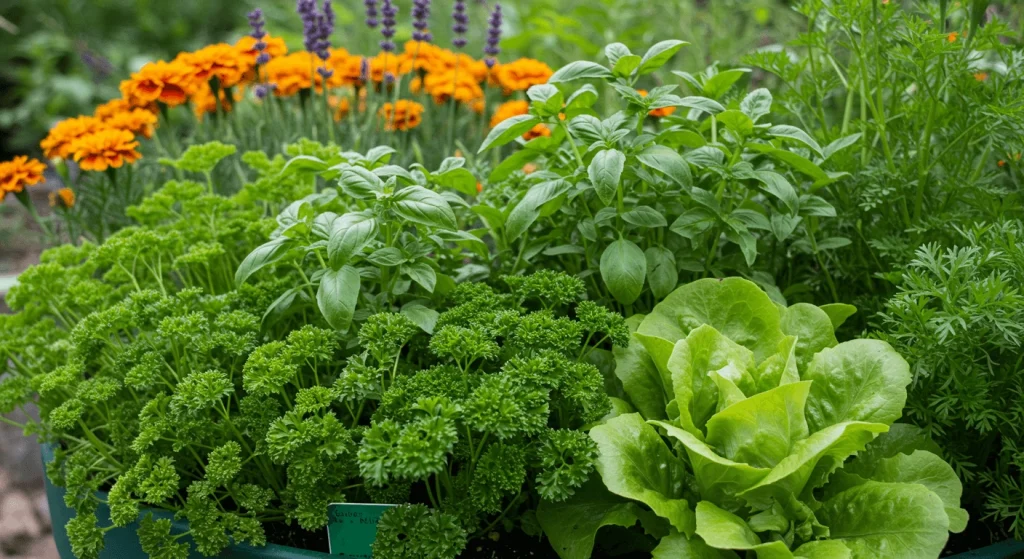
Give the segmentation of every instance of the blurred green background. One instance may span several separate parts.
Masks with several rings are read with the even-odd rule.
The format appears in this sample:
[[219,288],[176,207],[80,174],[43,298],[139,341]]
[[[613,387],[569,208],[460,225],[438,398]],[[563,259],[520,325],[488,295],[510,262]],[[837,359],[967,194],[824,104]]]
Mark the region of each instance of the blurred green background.
[[[118,95],[118,82],[147,61],[173,58],[177,53],[220,41],[233,42],[246,32],[246,13],[257,6],[265,10],[270,34],[284,36],[291,48],[301,48],[301,25],[295,13],[295,0],[246,0],[229,2],[214,0],[168,2],[163,0],[0,0],[0,127],[0,160],[21,153],[38,153],[38,142],[57,119],[91,112],[94,106]],[[678,38],[693,43],[674,60],[676,67],[697,70],[716,60],[735,61],[743,53],[794,35],[801,19],[783,0],[667,0],[659,2],[638,2],[634,0],[508,0],[501,2],[505,18],[502,60],[523,56],[540,59],[555,67],[567,61],[599,57],[604,44],[619,41],[640,52],[659,39]],[[356,53],[377,53],[378,32],[365,27],[363,0],[334,0],[338,23],[332,42]],[[467,53],[481,58],[488,13],[495,1],[468,0],[472,23]],[[434,1],[431,20],[436,43],[449,47],[453,0]],[[410,0],[399,0],[399,41],[410,38]]]

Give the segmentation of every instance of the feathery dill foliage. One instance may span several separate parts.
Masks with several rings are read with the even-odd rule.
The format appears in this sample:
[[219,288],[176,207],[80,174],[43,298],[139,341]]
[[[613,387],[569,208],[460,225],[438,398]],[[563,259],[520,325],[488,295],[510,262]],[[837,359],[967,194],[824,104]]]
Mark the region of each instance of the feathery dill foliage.
[[838,142],[844,148],[832,159],[838,170],[852,173],[845,182],[824,188],[820,194],[836,208],[836,218],[818,223],[823,235],[833,240],[834,249],[823,253],[823,266],[794,270],[793,284],[821,292],[825,289],[823,269],[844,286],[845,298],[864,308],[879,308],[890,286],[876,277],[877,272],[905,265],[924,242],[951,243],[958,240],[952,224],[969,227],[973,222],[1020,218],[1022,177],[1019,162],[1024,114],[1024,53],[1009,39],[1017,34],[984,2],[919,2],[908,8],[901,2],[807,0],[799,4],[808,30],[781,50],[767,49],[745,57],[744,62],[779,76],[786,86],[777,93],[777,105],[810,130],[822,145]]
[[888,300],[879,320],[877,335],[893,344],[910,361],[915,380],[910,387],[906,417],[927,430],[943,447],[952,465],[968,487],[965,503],[978,518],[985,517],[1008,536],[1024,538],[1024,436],[1019,429],[1024,417],[1024,297],[1019,286],[1024,285],[1024,223],[1014,221],[959,230],[956,246],[944,249],[934,243],[920,247],[897,283],[897,293]]
[[597,447],[581,428],[602,418],[611,410],[602,372],[589,362],[589,354],[628,343],[629,332],[622,317],[584,300],[584,283],[561,273],[540,272],[524,277],[506,278],[509,292],[500,292],[484,284],[460,284],[449,296],[454,305],[440,314],[430,339],[408,339],[418,330],[401,314],[374,315],[363,325],[359,335],[364,352],[349,362],[336,387],[348,409],[369,409],[360,398],[380,398],[358,452],[358,466],[368,488],[390,494],[400,492],[436,509],[430,515],[419,505],[385,512],[374,551],[382,559],[413,557],[455,557],[467,540],[486,534],[503,522],[506,528],[518,525],[522,516],[535,509],[541,499],[557,503],[570,497],[591,477]]

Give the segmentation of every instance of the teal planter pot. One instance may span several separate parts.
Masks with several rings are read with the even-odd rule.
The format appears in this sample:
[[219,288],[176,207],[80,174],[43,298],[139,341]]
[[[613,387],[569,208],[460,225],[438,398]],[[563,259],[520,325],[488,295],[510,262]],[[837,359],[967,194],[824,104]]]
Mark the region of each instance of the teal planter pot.
[[[54,486],[46,477],[45,488],[52,522],[54,539],[61,559],[74,559],[65,527],[68,521],[74,517],[74,511],[68,508],[64,502],[65,489]],[[328,554],[271,544],[261,547],[238,544],[227,548],[217,557],[236,559],[306,559],[311,558],[328,559],[336,557]],[[136,533],[139,526],[137,521],[128,526],[111,529],[105,536],[105,548],[100,555],[100,559],[143,559],[148,556],[143,552]],[[189,528],[187,522],[173,519],[173,514],[165,511],[154,510],[146,512],[152,512],[156,518],[167,518],[172,520],[172,533],[183,533]],[[110,525],[109,508],[101,503],[96,513],[101,525]],[[42,445],[42,456],[44,465],[54,459],[54,450],[51,445]],[[206,559],[204,556],[193,550],[188,559]]]

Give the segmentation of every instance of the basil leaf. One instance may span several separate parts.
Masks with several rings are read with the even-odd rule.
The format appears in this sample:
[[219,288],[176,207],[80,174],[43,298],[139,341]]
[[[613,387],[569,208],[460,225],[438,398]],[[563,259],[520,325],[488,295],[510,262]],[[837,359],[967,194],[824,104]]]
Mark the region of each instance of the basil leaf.
[[536,124],[540,123],[540,119],[532,115],[526,114],[524,115],[517,115],[503,121],[493,128],[485,139],[477,153],[481,153],[493,147],[504,145],[514,140],[533,128]]
[[564,66],[554,73],[548,80],[548,84],[553,84],[571,81],[581,79],[604,79],[613,77],[612,72],[607,68],[599,64],[588,61],[575,61]]
[[395,212],[406,219],[419,224],[453,230],[457,228],[457,224],[454,213],[448,203],[442,196],[435,192],[416,185],[404,188],[393,197]]
[[607,205],[614,201],[620,182],[626,159],[623,153],[614,149],[607,149],[597,153],[588,168],[588,173],[590,180],[602,202]]
[[624,305],[629,305],[636,301],[643,289],[646,273],[646,259],[643,251],[634,242],[624,239],[620,239],[610,244],[601,255],[600,264],[600,272],[603,280],[609,291],[618,302]]
[[360,291],[360,279],[359,272],[351,266],[345,266],[338,270],[328,269],[321,278],[317,294],[317,304],[324,317],[332,328],[344,332],[348,331],[351,324]]
[[282,259],[287,253],[289,249],[295,245],[295,240],[282,236],[261,245],[248,254],[236,270],[235,279],[236,285],[242,285],[252,274],[261,269]]

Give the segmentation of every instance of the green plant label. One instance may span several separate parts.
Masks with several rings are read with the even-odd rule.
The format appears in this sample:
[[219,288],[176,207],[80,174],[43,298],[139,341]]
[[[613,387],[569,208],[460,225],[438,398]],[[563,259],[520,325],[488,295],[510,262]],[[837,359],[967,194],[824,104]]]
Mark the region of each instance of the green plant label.
[[372,555],[372,546],[376,537],[378,521],[386,510],[396,505],[385,504],[335,503],[328,505],[328,516],[329,520],[327,528],[330,554],[339,556],[346,559],[370,559]]

